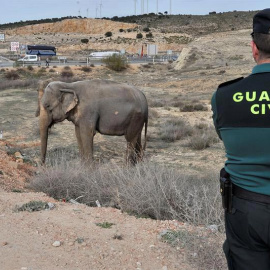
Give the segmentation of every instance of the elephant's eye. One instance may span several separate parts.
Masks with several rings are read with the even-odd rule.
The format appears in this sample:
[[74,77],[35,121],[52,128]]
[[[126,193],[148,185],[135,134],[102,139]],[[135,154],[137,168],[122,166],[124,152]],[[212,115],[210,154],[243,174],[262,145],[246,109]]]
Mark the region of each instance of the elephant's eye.
[[50,104],[44,104],[45,109],[49,109],[48,110],[50,109]]

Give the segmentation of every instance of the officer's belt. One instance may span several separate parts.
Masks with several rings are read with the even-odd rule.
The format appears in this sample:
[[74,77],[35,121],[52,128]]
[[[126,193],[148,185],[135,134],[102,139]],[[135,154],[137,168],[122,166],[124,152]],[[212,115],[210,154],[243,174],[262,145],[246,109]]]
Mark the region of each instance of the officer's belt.
[[238,186],[234,184],[233,185],[232,191],[233,195],[234,195],[239,198],[248,200],[263,203],[270,204],[270,196],[263,194],[261,194],[249,191]]

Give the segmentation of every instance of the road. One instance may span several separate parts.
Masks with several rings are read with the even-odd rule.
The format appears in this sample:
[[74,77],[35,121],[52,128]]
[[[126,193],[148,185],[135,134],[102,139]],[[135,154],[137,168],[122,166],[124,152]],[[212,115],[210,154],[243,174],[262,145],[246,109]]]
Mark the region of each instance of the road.
[[[50,61],[50,66],[64,66],[68,65],[72,66],[77,65],[89,65],[93,64],[98,66],[102,64],[102,59],[97,59],[83,58],[85,59],[77,60],[69,60],[65,61],[61,60],[56,60]],[[169,60],[168,59],[165,55],[164,57],[156,58],[153,59],[152,57],[135,58],[131,57],[127,58],[129,64],[136,64],[151,63],[162,62],[166,62]],[[13,67],[15,62],[15,61],[10,60],[7,58],[0,56],[0,68],[9,67]],[[38,62],[23,62],[25,63],[21,63],[21,65],[38,65]],[[41,61],[41,66],[46,66],[45,61]]]

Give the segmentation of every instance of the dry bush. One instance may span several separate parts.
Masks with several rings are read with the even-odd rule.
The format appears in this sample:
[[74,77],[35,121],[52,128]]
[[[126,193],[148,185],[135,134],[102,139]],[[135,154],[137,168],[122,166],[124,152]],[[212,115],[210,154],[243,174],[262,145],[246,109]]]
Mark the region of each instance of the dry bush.
[[61,77],[68,78],[70,78],[74,76],[74,73],[70,70],[63,70],[61,73]]
[[196,130],[195,130],[194,134],[190,137],[188,142],[188,146],[195,150],[201,150],[205,149],[218,142],[219,142],[219,140],[218,136],[215,131],[213,127],[209,127],[209,126],[205,124],[201,124],[196,126],[195,127]]
[[81,66],[81,70],[84,72],[90,72],[93,70],[91,68],[87,66],[83,66],[82,68]]
[[155,219],[177,219],[183,221],[187,221],[194,224],[216,224],[220,226],[222,219],[222,214],[217,182],[217,174],[202,176],[188,175],[184,172],[147,161],[131,168],[125,167],[123,168],[114,164],[107,164],[96,166],[86,167],[75,158],[66,153],[61,155],[61,151],[47,163],[52,166],[40,168],[40,173],[33,178],[30,187],[37,191],[41,191],[57,199],[75,199],[81,197],[78,201],[93,206],[98,199],[102,206],[113,205],[127,212],[139,215],[146,215]]
[[167,105],[167,102],[165,100],[155,99],[149,99],[148,101],[149,107],[163,107]]
[[155,119],[159,118],[159,114],[158,111],[152,108],[149,108],[149,119]]
[[37,88],[38,84],[38,80],[36,79],[26,79],[24,80],[0,80],[0,89],[2,90],[14,88],[24,88],[26,87]]
[[185,104],[181,106],[180,107],[180,111],[182,112],[186,112],[201,111],[206,111],[208,110],[207,106],[204,105],[200,103],[196,103],[194,104]]
[[5,76],[6,79],[11,80],[16,80],[20,78],[20,76],[17,71],[13,70],[9,70],[11,71],[6,71]]
[[168,121],[162,126],[160,134],[159,134],[161,139],[167,142],[173,142],[177,140],[179,140],[192,135],[193,133],[193,129],[191,126],[181,119],[175,118],[176,119],[171,119]]
[[32,65],[28,65],[27,68],[29,71],[33,71],[34,69]]

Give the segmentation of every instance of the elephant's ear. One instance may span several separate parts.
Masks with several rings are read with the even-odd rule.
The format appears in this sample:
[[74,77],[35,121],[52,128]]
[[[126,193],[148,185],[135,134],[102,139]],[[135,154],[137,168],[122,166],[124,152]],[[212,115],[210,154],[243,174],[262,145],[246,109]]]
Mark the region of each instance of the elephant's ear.
[[78,98],[76,94],[73,90],[65,89],[60,89],[60,90],[63,95],[61,97],[62,107],[65,112],[65,114],[69,112],[71,110],[76,106],[78,102]]

